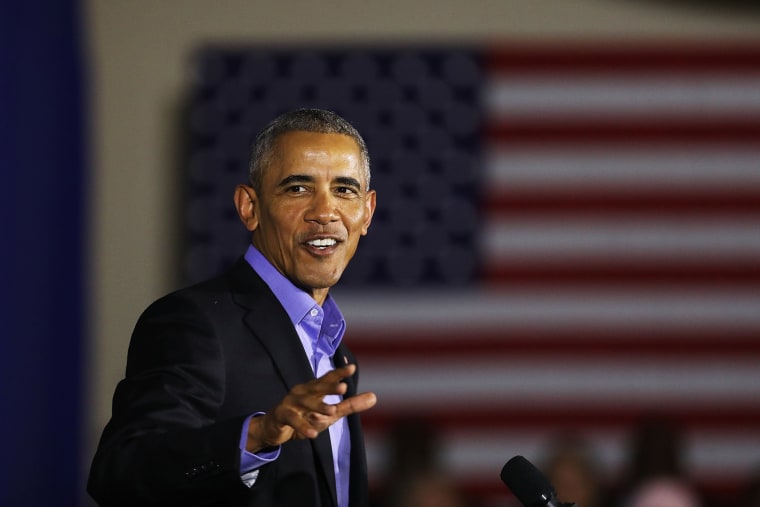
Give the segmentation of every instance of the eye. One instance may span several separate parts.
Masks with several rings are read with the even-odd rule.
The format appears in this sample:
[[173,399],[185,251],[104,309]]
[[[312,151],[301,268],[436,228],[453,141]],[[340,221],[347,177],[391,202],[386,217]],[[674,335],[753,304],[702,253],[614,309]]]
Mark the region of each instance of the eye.
[[306,192],[307,188],[303,185],[293,185],[286,187],[286,189],[285,189],[287,193],[297,194]]
[[353,186],[347,185],[342,185],[335,188],[335,193],[344,198],[350,198],[352,199],[360,195],[358,188]]
[[353,177],[347,176],[339,176],[332,181],[333,192],[338,195],[344,198],[353,198],[361,195],[361,185],[360,181]]

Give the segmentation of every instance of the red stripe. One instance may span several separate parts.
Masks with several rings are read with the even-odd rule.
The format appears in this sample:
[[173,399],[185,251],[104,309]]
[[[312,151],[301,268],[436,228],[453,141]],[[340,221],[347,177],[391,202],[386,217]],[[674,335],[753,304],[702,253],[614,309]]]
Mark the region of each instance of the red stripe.
[[395,331],[393,341],[389,342],[386,331],[370,332],[352,326],[348,340],[356,356],[378,360],[407,359],[414,358],[434,360],[444,358],[499,357],[516,357],[563,358],[569,360],[576,358],[644,358],[649,357],[683,359],[690,358],[760,358],[760,329],[756,327],[740,329],[720,328],[692,328],[669,331],[630,326],[576,327],[572,330],[559,328],[545,333],[509,328],[499,331],[479,331],[476,327],[464,325],[440,330],[411,331],[400,336]]
[[490,73],[510,72],[529,73],[567,73],[575,75],[586,73],[654,73],[671,74],[705,72],[714,75],[722,72],[741,73],[760,73],[760,45],[756,43],[739,42],[733,43],[711,43],[708,48],[703,42],[696,43],[668,41],[647,43],[637,42],[635,46],[610,43],[599,44],[598,42],[557,44],[528,44],[517,42],[505,42],[491,48],[484,57],[484,63]]
[[674,253],[674,259],[649,261],[636,259],[620,259],[613,261],[582,260],[577,262],[557,262],[556,257],[546,263],[534,260],[521,261],[509,258],[502,263],[485,264],[478,276],[484,286],[502,287],[528,286],[532,287],[555,286],[559,284],[579,284],[592,285],[596,287],[607,286],[634,288],[657,286],[665,287],[676,284],[683,287],[718,288],[733,288],[752,287],[760,285],[760,259],[733,259],[691,262],[684,259],[677,259]]
[[440,432],[467,430],[473,433],[485,431],[517,431],[522,428],[532,431],[554,431],[560,427],[565,431],[581,431],[628,430],[653,417],[663,418],[675,424],[683,431],[703,430],[746,431],[756,434],[760,431],[760,408],[749,403],[743,407],[691,407],[680,409],[661,408],[655,412],[650,405],[637,405],[629,400],[621,400],[618,405],[605,407],[576,405],[570,408],[536,407],[527,406],[511,407],[500,406],[496,399],[487,407],[470,405],[445,408],[415,410],[406,407],[402,416],[392,407],[383,408],[381,404],[362,415],[362,422],[367,432],[384,431],[401,421],[411,420],[428,421]]
[[563,118],[537,118],[533,121],[509,121],[493,122],[485,126],[485,134],[491,142],[505,145],[514,144],[523,145],[541,143],[581,145],[599,145],[613,143],[630,146],[640,144],[673,146],[681,144],[685,147],[698,145],[724,143],[748,143],[755,146],[760,140],[760,118],[737,118],[733,117],[719,118],[714,116],[689,118],[670,118],[658,116],[654,118],[619,118],[606,120],[580,122]]
[[482,214],[491,216],[513,214],[517,216],[567,213],[596,215],[611,212],[626,212],[642,214],[678,213],[692,213],[702,215],[709,213],[712,220],[715,213],[760,213],[760,185],[749,184],[742,188],[728,188],[727,183],[718,183],[719,188],[672,190],[657,188],[637,188],[633,190],[621,188],[594,188],[595,182],[590,182],[583,188],[564,190],[535,190],[509,189],[509,183],[505,182],[503,188],[498,188],[493,192],[484,196]]

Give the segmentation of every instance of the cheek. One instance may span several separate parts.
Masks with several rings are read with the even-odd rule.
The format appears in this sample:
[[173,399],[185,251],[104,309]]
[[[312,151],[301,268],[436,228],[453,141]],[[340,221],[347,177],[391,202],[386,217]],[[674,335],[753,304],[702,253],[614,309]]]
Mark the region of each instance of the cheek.
[[282,259],[292,256],[294,237],[294,227],[286,220],[282,220],[282,217],[272,216],[261,222],[259,228],[260,238],[265,244],[270,253]]
[[345,215],[349,224],[351,229],[355,230],[359,230],[363,229],[367,220],[368,215],[368,211],[365,206],[358,206],[350,210],[346,210]]
[[297,226],[299,218],[297,213],[287,209],[279,209],[270,213],[267,218],[270,225],[270,229],[277,235],[283,237],[290,236]]

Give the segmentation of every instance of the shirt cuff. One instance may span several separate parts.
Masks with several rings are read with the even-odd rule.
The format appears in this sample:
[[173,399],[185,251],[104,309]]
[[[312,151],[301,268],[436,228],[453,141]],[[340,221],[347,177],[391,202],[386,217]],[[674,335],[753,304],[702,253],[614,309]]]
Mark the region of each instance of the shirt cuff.
[[277,459],[280,454],[280,446],[268,451],[255,453],[251,453],[245,449],[248,436],[248,429],[251,418],[266,414],[262,412],[258,412],[251,415],[245,419],[242,430],[239,447],[241,452],[240,459],[240,470],[241,478],[248,487],[252,486],[258,476],[258,469],[264,465]]

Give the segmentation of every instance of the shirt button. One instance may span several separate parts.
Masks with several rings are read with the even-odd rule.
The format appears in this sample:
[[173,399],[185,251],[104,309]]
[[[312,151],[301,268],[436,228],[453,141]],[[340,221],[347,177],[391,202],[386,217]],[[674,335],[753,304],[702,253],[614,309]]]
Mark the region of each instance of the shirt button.
[[316,317],[319,313],[317,309],[316,308],[312,308],[314,309],[311,309],[310,314],[312,317]]

